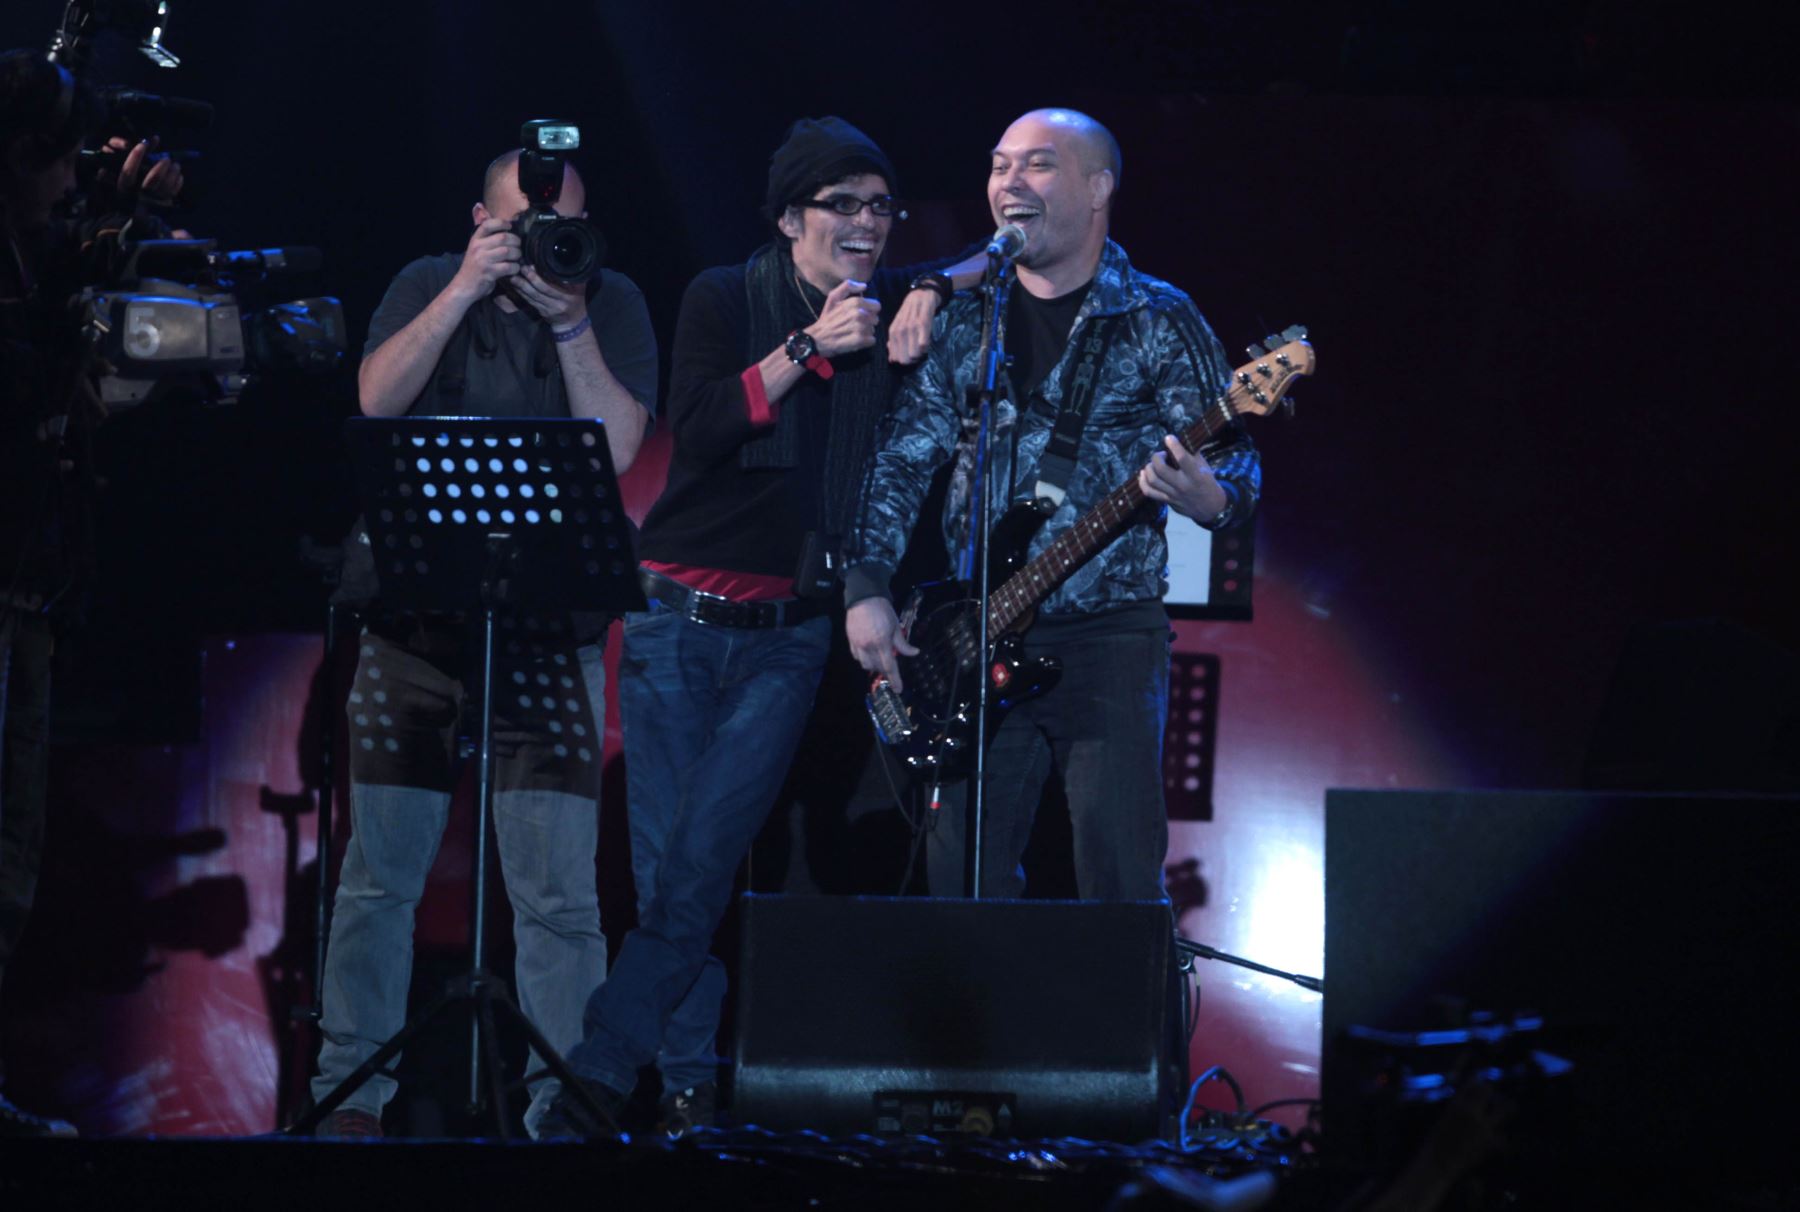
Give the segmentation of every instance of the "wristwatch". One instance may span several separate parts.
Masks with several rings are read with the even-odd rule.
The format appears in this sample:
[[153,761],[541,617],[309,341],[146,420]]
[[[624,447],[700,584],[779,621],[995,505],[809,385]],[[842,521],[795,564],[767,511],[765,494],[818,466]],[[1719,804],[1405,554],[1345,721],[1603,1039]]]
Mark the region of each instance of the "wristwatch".
[[808,368],[810,360],[818,356],[814,338],[802,329],[794,329],[786,338],[784,345],[786,355],[794,364]]
[[787,357],[795,364],[814,373],[824,380],[833,378],[834,370],[829,360],[818,352],[814,338],[802,329],[795,329],[785,338],[784,349]]
[[1223,529],[1233,521],[1237,503],[1237,493],[1223,481],[1219,483],[1226,496],[1226,505],[1210,519],[1200,523],[1203,528],[1212,531]]

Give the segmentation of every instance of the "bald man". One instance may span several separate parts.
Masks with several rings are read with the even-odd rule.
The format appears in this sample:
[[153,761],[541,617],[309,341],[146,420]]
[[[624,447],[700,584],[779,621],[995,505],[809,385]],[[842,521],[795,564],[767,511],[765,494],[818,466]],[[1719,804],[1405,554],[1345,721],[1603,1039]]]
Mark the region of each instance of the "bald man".
[[[603,419],[614,466],[621,472],[632,464],[651,419],[657,396],[657,351],[644,299],[630,279],[609,269],[588,282],[552,282],[524,263],[511,223],[526,207],[513,150],[492,161],[470,215],[473,229],[464,252],[419,258],[401,269],[373,316],[359,376],[360,406],[368,416],[572,417]],[[442,837],[456,775],[451,752],[467,674],[466,628],[451,619],[377,612],[367,616],[349,708],[352,831],[342,867],[322,984],[324,1037],[312,1091],[323,1100],[406,1022],[414,911]],[[604,704],[604,618],[533,618],[526,652],[501,656],[495,683],[560,684],[573,719],[509,718],[507,696],[496,696],[495,834],[514,921],[518,1004],[554,1047],[565,1050],[581,1039],[585,1001],[604,978],[608,956],[599,921],[595,868]],[[395,1081],[384,1072],[363,1083],[319,1125],[320,1136],[380,1136],[382,1110],[395,1092]],[[344,566],[348,598],[374,594],[374,563],[361,531]],[[584,216],[585,190],[573,166],[567,168],[557,210],[566,217]],[[525,1124],[531,1132],[558,1090],[554,1080],[536,1083]]]
[[[1011,710],[991,734],[984,818],[982,896],[1017,897],[1025,890],[1022,858],[1044,782],[1053,767],[1064,781],[1072,819],[1078,889],[1084,899],[1160,899],[1167,834],[1161,779],[1161,743],[1167,707],[1170,630],[1164,607],[1165,525],[1198,525],[1214,531],[1244,522],[1255,506],[1261,478],[1257,452],[1240,429],[1190,455],[1176,439],[1227,386],[1231,368],[1217,339],[1184,292],[1135,268],[1107,231],[1122,172],[1119,146],[1103,125],[1077,111],[1045,108],[1013,122],[993,149],[987,195],[994,221],[1022,227],[1026,240],[1004,300],[1005,348],[1012,357],[993,415],[988,505],[995,520],[1014,502],[1044,498],[1052,512],[1028,550],[1034,558],[1108,494],[1135,475],[1149,502],[1122,534],[1048,593],[1024,642],[1027,657],[1057,656],[1065,668],[1056,688]],[[888,586],[936,468],[956,461],[942,526],[951,553],[967,548],[973,447],[963,427],[962,400],[982,380],[980,299],[964,294],[943,311],[929,357],[900,395],[862,495],[850,539],[846,627],[851,649],[865,669],[901,683],[896,652],[914,652],[900,631]],[[926,842],[931,893],[956,896],[964,890],[966,785],[947,795]],[[1048,452],[1058,418],[1076,441],[1071,461]],[[1074,369],[1081,360],[1098,363],[1091,380]]]

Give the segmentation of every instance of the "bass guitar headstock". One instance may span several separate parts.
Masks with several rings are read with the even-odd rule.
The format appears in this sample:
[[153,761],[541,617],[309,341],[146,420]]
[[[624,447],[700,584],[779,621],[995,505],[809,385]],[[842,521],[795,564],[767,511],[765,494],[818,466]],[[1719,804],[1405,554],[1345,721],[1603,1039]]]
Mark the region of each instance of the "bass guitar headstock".
[[1291,413],[1292,404],[1287,395],[1295,379],[1312,374],[1316,363],[1316,353],[1307,340],[1307,330],[1302,326],[1291,326],[1278,335],[1265,336],[1263,343],[1249,345],[1248,351],[1252,360],[1235,370],[1225,398],[1233,414],[1267,415],[1283,406]]

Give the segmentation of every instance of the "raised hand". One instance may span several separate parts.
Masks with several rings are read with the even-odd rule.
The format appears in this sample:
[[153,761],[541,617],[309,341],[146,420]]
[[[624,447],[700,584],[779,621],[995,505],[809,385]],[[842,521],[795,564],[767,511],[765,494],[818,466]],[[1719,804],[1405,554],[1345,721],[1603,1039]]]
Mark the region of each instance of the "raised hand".
[[879,301],[862,297],[867,284],[847,278],[838,284],[827,296],[817,320],[805,330],[814,340],[817,352],[828,358],[868,348],[874,344],[876,326],[881,306]]
[[568,285],[544,278],[531,266],[527,266],[510,282],[513,295],[528,305],[556,329],[567,329],[580,322],[587,310],[585,284]]
[[518,273],[522,266],[521,242],[506,219],[488,218],[476,227],[467,245],[461,266],[452,282],[452,287],[467,300],[474,301],[489,295],[499,281]]
[[890,362],[900,365],[909,365],[922,359],[930,349],[933,322],[940,305],[939,295],[931,289],[917,289],[908,293],[896,312],[888,333],[888,356]]

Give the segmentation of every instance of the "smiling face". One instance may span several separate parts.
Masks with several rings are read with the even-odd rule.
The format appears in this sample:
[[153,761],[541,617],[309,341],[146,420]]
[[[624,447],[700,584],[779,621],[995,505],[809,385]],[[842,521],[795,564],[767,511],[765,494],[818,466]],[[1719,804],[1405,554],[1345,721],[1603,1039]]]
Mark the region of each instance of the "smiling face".
[[[797,270],[808,283],[827,293],[847,278],[868,283],[881,256],[892,227],[893,218],[877,216],[871,207],[864,206],[853,216],[840,215],[827,208],[789,206],[777,224],[780,231],[792,241],[791,252]],[[822,187],[812,195],[816,202],[847,195],[866,202],[889,194],[889,185],[882,175],[864,172]]]
[[1107,206],[1116,176],[1104,162],[1095,137],[1069,112],[1052,110],[1029,113],[1012,124],[994,149],[987,195],[996,224],[1017,223],[1026,233],[1026,245],[1016,262],[1020,267],[1048,274],[1070,266],[1096,265],[1107,229]]

